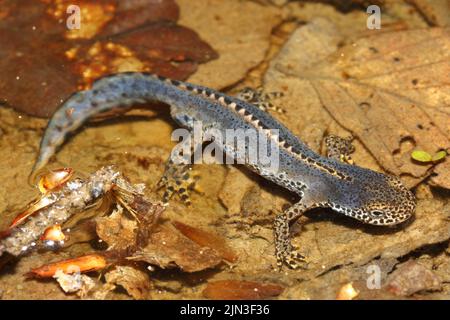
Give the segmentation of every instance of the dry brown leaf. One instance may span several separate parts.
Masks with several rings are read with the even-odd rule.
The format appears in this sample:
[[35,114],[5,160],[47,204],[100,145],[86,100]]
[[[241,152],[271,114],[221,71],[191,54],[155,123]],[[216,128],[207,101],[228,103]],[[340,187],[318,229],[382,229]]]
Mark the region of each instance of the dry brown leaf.
[[203,247],[208,247],[218,252],[222,257],[224,259],[230,262],[236,262],[238,258],[236,254],[227,244],[225,239],[221,237],[215,235],[211,233],[188,225],[177,221],[172,221],[172,223],[175,227],[179,231],[184,235],[199,245]]
[[[372,36],[363,38],[337,49],[341,38],[331,23],[324,19],[316,19],[311,23],[296,30],[272,65],[266,76],[266,82],[276,83],[287,91],[300,87],[305,88],[301,95],[302,99],[296,102],[304,111],[324,108],[339,124],[354,134],[364,145],[384,169],[402,177],[409,186],[413,186],[430,174],[431,165],[420,165],[411,161],[410,154],[414,147],[433,153],[442,148],[448,148],[450,132],[449,120],[450,88],[448,84],[450,72],[450,29],[431,29],[376,33]],[[436,177],[432,178],[433,182],[441,187],[450,188],[450,182]],[[440,167],[449,170],[450,162],[446,161],[436,166],[436,172],[440,172]],[[286,117],[295,118],[290,113],[288,108]]]
[[189,272],[194,272],[199,271],[217,266],[222,260],[215,250],[207,247],[202,247],[180,233],[174,227],[166,225],[161,225],[150,235],[149,244],[144,248],[133,255],[131,260],[142,261],[159,266],[162,268],[174,267],[178,267],[184,271]]
[[440,165],[436,167],[433,170],[433,174],[430,183],[431,184],[435,186],[442,186],[448,188],[448,186],[450,179],[450,171],[449,167],[450,167],[448,164],[450,161],[450,159],[447,157],[445,161],[448,163],[446,165]]
[[251,281],[229,280],[223,280],[219,281],[209,282],[203,293],[204,296],[209,299],[224,300],[258,300],[276,297],[282,293],[284,289],[282,286],[275,284],[255,282]]
[[151,298],[152,285],[150,281],[149,277],[147,273],[130,266],[116,266],[114,269],[105,274],[105,279],[108,284],[119,285],[123,287],[128,293],[132,297],[137,300],[147,300]]

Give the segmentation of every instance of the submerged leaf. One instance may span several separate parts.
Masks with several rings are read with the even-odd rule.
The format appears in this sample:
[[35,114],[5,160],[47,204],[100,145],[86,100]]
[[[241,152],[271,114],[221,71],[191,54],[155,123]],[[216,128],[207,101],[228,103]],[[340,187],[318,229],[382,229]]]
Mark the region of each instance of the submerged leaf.
[[130,266],[116,266],[114,269],[105,274],[105,279],[108,284],[120,285],[127,291],[129,295],[138,300],[145,300],[151,298],[150,292],[152,287],[149,277],[146,272],[142,271]]
[[144,248],[133,255],[130,259],[137,261],[144,261],[148,263],[156,265],[162,268],[178,267],[184,271],[189,272],[194,272],[203,270],[217,266],[222,260],[215,250],[207,247],[203,247],[199,245],[183,235],[174,228],[166,225],[161,225],[150,235],[149,244]]
[[105,241],[107,243],[110,250],[122,250],[127,248],[135,243],[137,224],[137,222],[130,219],[125,216],[123,209],[119,206],[110,216],[97,218],[96,231],[101,240]]
[[[90,0],[60,1],[8,0],[2,2],[0,10],[0,37],[1,41],[0,52],[0,101],[19,110],[34,116],[47,117],[73,92],[90,86],[93,80],[107,74],[128,71],[147,71],[178,79],[185,79],[196,70],[199,63],[205,62],[217,57],[215,51],[194,32],[188,28],[176,25],[178,17],[178,5],[172,0],[159,1],[145,0],[128,2],[115,0],[94,1]],[[65,22],[71,18],[66,12],[68,5],[79,5],[81,12],[81,22],[79,28],[68,29]]]
[[282,286],[275,284],[260,283],[251,281],[229,280],[222,280],[220,281],[209,282],[203,293],[204,296],[209,299],[224,300],[255,300],[271,298],[279,295],[285,290]]
[[230,262],[237,262],[237,255],[229,248],[224,239],[213,234],[191,226],[185,224],[178,221],[173,221],[172,223],[181,233],[201,246],[205,247],[209,247],[213,249],[219,253],[224,259]]

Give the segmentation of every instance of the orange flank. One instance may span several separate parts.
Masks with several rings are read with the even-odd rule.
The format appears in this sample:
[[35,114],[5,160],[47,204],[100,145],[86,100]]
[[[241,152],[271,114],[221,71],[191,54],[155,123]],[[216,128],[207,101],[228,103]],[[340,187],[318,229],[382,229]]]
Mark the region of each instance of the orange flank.
[[42,236],[41,236],[40,240],[45,241],[53,241],[57,242],[64,241],[66,238],[65,234],[62,231],[62,229],[60,225],[55,225],[46,229]]
[[42,176],[39,181],[38,186],[41,193],[44,194],[50,191],[54,190],[58,188],[67,182],[73,175],[73,168],[62,168],[60,169],[52,170],[52,171]]
[[81,256],[77,258],[64,260],[48,264],[31,270],[27,275],[31,277],[46,278],[54,277],[53,276],[58,270],[62,270],[66,274],[83,273],[92,271],[96,271],[104,269],[107,265],[107,261],[104,256],[97,254],[88,254],[90,255]]

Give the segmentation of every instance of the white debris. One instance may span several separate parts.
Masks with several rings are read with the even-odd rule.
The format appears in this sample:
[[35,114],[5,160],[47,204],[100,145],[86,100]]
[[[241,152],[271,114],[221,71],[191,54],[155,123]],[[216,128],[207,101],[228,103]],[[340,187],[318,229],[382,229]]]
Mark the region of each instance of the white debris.
[[81,297],[85,297],[95,286],[95,282],[89,277],[85,275],[79,273],[69,274],[64,273],[62,270],[57,270],[53,277],[56,279],[62,289],[66,293],[71,293],[76,292]]

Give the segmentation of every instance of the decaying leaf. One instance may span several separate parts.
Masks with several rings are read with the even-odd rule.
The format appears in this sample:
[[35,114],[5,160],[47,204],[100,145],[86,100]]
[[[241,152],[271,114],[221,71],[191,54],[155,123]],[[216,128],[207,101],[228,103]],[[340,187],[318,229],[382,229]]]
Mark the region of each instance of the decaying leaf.
[[441,280],[430,270],[416,261],[410,260],[402,265],[391,274],[386,285],[387,290],[397,295],[408,296],[423,290],[438,290],[441,286]]
[[[136,195],[131,198],[127,199],[129,207],[134,211],[137,216],[133,217],[129,214],[124,214],[123,208],[118,204],[116,208],[109,216],[97,218],[96,223],[96,232],[100,239],[108,244],[108,251],[113,252],[127,251],[130,254],[139,248],[146,245],[151,232],[158,221],[162,212],[166,207],[160,203],[153,203],[144,197]],[[139,223],[135,220],[139,218]],[[122,197],[126,197],[125,193]]]
[[226,300],[242,299],[253,300],[272,298],[281,294],[284,289],[282,286],[276,284],[255,282],[251,281],[229,280],[223,280],[219,281],[209,282],[203,293],[204,296],[209,299]]
[[[39,1],[29,0],[20,1],[9,0],[3,1],[0,10],[0,38],[2,42],[0,49],[0,82],[1,100],[19,110],[35,116],[48,117],[57,106],[72,93],[90,85],[94,79],[106,74],[125,71],[148,71],[179,79],[185,79],[196,70],[198,64],[217,57],[215,51],[198,37],[196,33],[187,28],[176,25],[178,17],[178,7],[173,0],[156,1],[150,0],[127,2],[115,0],[104,0],[100,1],[84,0],[69,1],[65,0],[50,1],[44,0]],[[65,12],[69,5],[78,5],[81,11],[81,23],[78,29],[65,27],[71,16]]]
[[199,271],[217,266],[222,260],[221,256],[214,250],[208,247],[202,247],[180,233],[174,227],[166,225],[162,225],[157,227],[155,231],[150,236],[148,245],[144,248],[134,254],[130,259],[138,261],[144,261],[151,264],[159,266],[162,268],[177,267],[187,272],[194,272]]
[[149,277],[147,273],[136,268],[129,266],[116,266],[114,269],[105,274],[105,277],[107,284],[119,285],[123,287],[128,293],[132,297],[137,300],[147,300],[151,298],[151,295],[150,295],[152,287]]
[[110,216],[97,218],[96,231],[99,237],[108,244],[108,248],[111,250],[122,250],[127,248],[136,242],[136,236],[137,222],[126,216],[123,211],[122,207],[118,206],[116,210],[113,211]]
[[110,271],[105,275],[106,283],[101,290],[97,292],[97,297],[104,296],[114,289],[116,284],[125,288],[130,295],[137,299],[146,299],[150,297],[151,284],[146,273],[130,266],[120,266],[123,259],[131,255],[143,245],[147,244],[149,235],[160,214],[164,210],[164,206],[159,203],[152,203],[143,196],[144,185],[131,185],[125,180],[120,178],[115,181],[114,192],[118,197],[120,193],[119,201],[133,212],[135,219],[140,219],[139,223],[126,217],[122,208],[119,204],[110,216],[97,218],[96,223],[96,231],[99,237],[108,244],[108,251],[100,253],[95,253],[71,259],[64,260],[45,265],[31,270],[29,276],[44,278],[55,277],[65,292],[77,292],[84,297],[95,285],[89,278],[79,275],[84,272],[103,270],[108,265],[117,264],[114,270]]
[[203,247],[208,247],[216,251],[226,260],[230,262],[236,262],[238,258],[231,248],[227,245],[226,240],[209,232],[187,225],[178,221],[172,221],[172,223],[182,234],[190,239],[199,245]]
[[[271,84],[271,88],[284,88],[291,96],[302,96],[306,99],[295,100],[297,113],[307,114],[309,110],[324,108],[331,115],[333,119],[359,139],[381,166],[387,171],[402,177],[406,184],[412,187],[430,174],[430,165],[421,165],[411,161],[410,152],[416,148],[427,151],[446,149],[449,145],[450,128],[448,124],[449,115],[450,93],[448,82],[450,71],[450,29],[440,28],[374,33],[342,46],[342,38],[331,23],[324,19],[317,19],[309,24],[296,30],[274,61],[266,76],[266,82]],[[450,181],[442,179],[437,175],[431,179],[435,185],[450,189]],[[450,162],[443,162],[435,166],[434,173],[440,172],[439,167],[450,171]],[[297,117],[290,115],[292,102],[287,102],[287,125]]]

